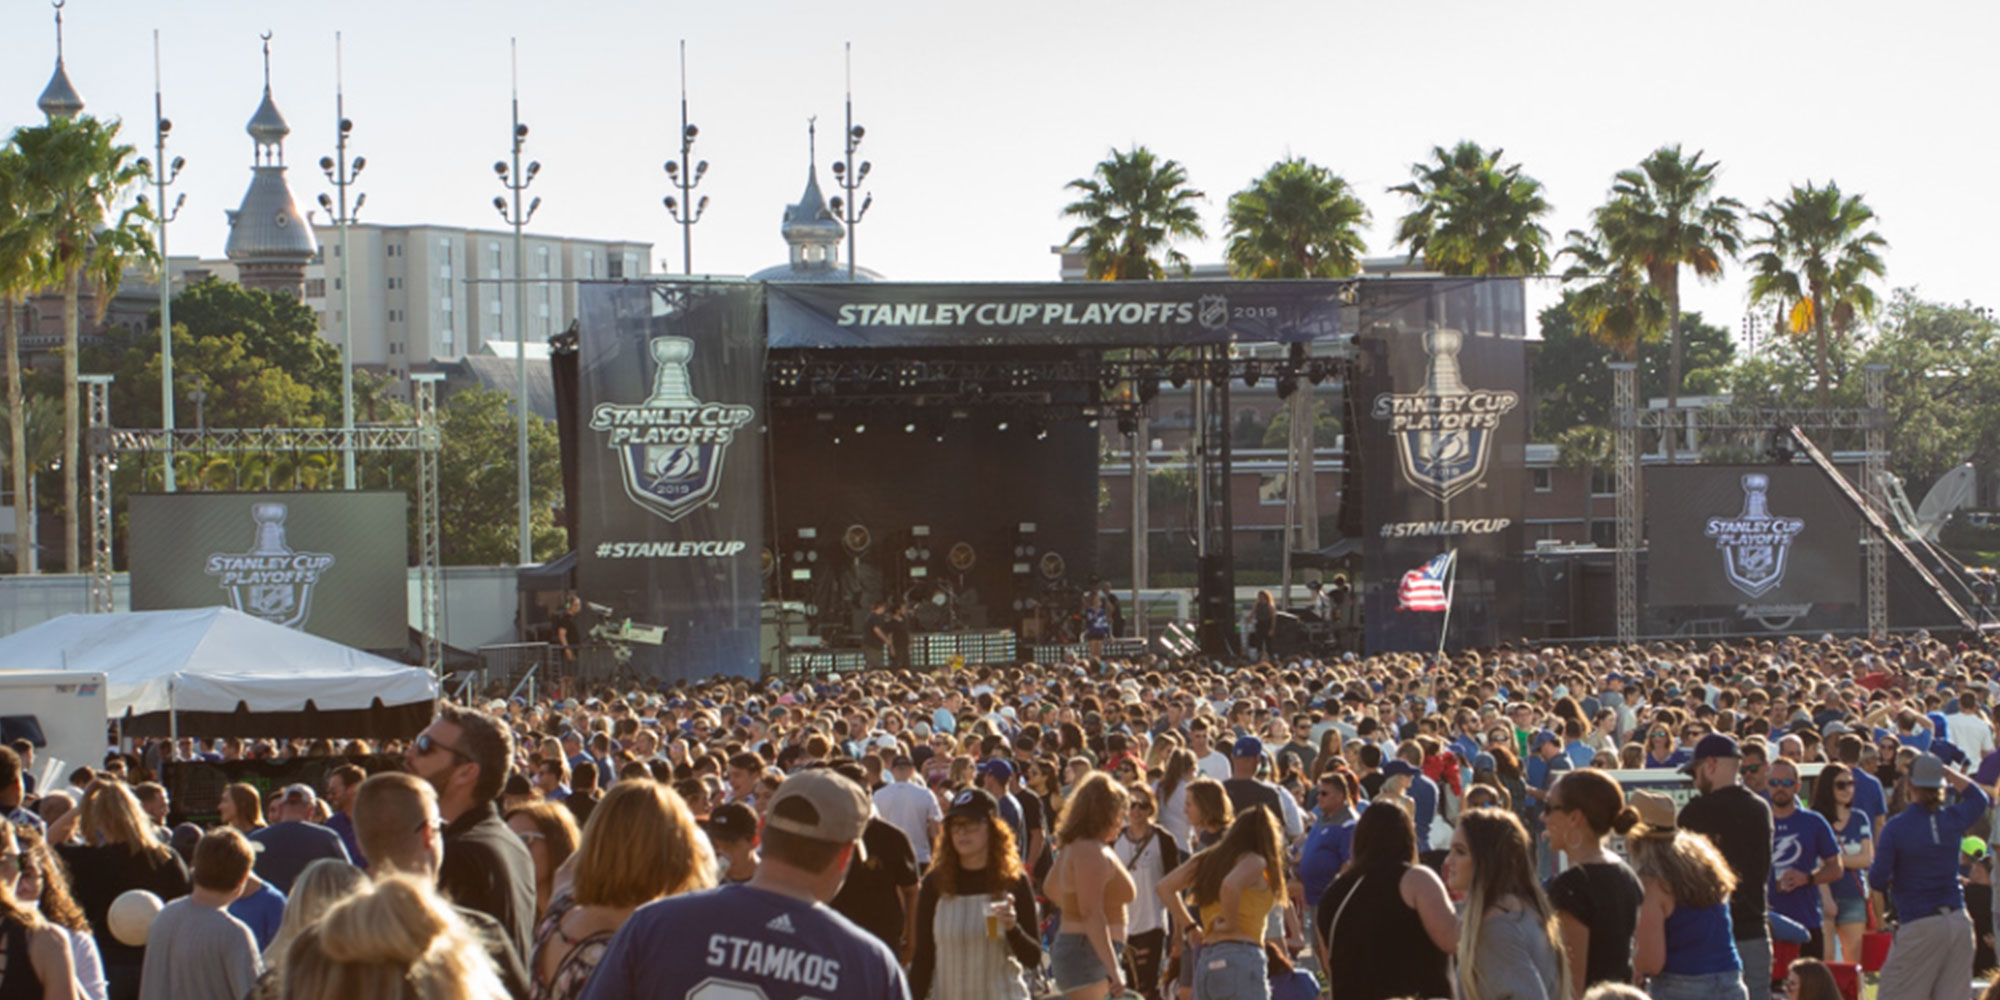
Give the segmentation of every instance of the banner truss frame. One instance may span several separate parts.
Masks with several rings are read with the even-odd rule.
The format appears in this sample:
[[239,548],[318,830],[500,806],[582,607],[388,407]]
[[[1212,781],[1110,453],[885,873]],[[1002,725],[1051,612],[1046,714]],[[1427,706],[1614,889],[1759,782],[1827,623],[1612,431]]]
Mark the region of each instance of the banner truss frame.
[[[1861,493],[1873,510],[1886,510],[1886,366],[1872,363],[1863,367],[1865,408],[1771,408],[1740,406],[1640,409],[1637,402],[1637,365],[1625,362],[1610,364],[1614,374],[1614,459],[1617,531],[1615,556],[1617,641],[1625,646],[1638,642],[1637,565],[1640,544],[1639,479],[1639,435],[1641,431],[1864,431]],[[1886,541],[1873,531],[1864,541],[1867,564],[1865,590],[1867,629],[1872,639],[1888,636]]]
[[438,422],[436,388],[443,375],[428,373],[410,375],[417,421],[414,425],[325,428],[119,429],[110,426],[109,375],[89,375],[80,377],[88,391],[88,439],[91,482],[89,502],[93,541],[89,574],[89,612],[110,613],[113,609],[113,514],[112,477],[119,455],[196,453],[341,452],[347,449],[372,452],[416,452],[418,459],[417,495],[420,631],[424,666],[441,677],[444,645],[441,634],[441,532],[439,502],[439,473],[442,432]]

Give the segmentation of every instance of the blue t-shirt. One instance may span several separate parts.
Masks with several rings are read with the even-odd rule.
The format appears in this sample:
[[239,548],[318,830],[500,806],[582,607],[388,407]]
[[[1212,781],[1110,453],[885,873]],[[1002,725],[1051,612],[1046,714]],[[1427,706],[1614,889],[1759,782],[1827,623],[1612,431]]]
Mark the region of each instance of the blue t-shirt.
[[1849,775],[1855,779],[1854,795],[1851,805],[1855,812],[1865,814],[1871,822],[1886,815],[1886,796],[1880,780],[1862,768],[1849,766]]
[[1356,819],[1351,812],[1346,816],[1333,822],[1316,823],[1308,833],[1300,853],[1298,864],[1298,878],[1308,908],[1316,907],[1320,898],[1349,858]]
[[247,894],[230,903],[227,908],[228,914],[242,922],[251,930],[260,951],[269,947],[280,926],[286,904],[286,896],[265,882],[258,890]]
[[[1868,817],[1858,809],[1850,809],[1847,821],[1835,834],[1844,855],[1859,854],[1873,835],[1872,826]],[[1831,884],[1832,895],[1838,899],[1864,899],[1866,894],[1862,869],[1844,869],[1840,879]]]
[[1870,886],[1889,892],[1898,918],[1906,922],[1947,910],[1963,909],[1963,892],[1958,873],[1960,845],[1967,829],[1981,818],[1991,803],[1987,793],[1975,785],[1968,785],[1958,803],[1940,808],[1934,815],[1919,804],[1911,804],[1884,825],[1868,875]]
[[1685,748],[1675,748],[1664,761],[1654,757],[1649,749],[1646,755],[1644,765],[1644,769],[1678,769],[1689,763],[1692,759],[1692,752]]
[[257,876],[282,892],[288,893],[299,874],[315,860],[329,859],[347,862],[351,861],[340,835],[326,826],[300,821],[285,821],[254,831],[249,838],[259,846],[254,866]]
[[615,935],[583,994],[583,1000],[732,1000],[756,996],[769,1000],[909,1000],[908,982],[895,957],[880,940],[825,905],[741,884],[664,899],[639,908]]
[[1437,785],[1425,776],[1419,774],[1411,777],[1407,792],[1412,801],[1418,848],[1420,852],[1430,850],[1431,827],[1436,816],[1439,791]]
[[1840,846],[1832,827],[1824,817],[1809,809],[1798,807],[1790,815],[1782,818],[1773,813],[1774,833],[1771,873],[1768,896],[1771,910],[1808,926],[1817,926],[1822,918],[1817,885],[1810,883],[1789,891],[1780,891],[1777,879],[1787,870],[1797,871],[1810,876],[1825,859],[1839,856]]

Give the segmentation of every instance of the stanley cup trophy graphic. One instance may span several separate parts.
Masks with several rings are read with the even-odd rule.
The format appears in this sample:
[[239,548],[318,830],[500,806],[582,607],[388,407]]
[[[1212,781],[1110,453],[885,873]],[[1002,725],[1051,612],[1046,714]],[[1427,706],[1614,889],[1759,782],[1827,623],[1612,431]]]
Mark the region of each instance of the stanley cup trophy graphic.
[[[1470,465],[1474,458],[1472,443],[1464,433],[1435,428],[1417,432],[1410,445],[1412,466],[1421,477],[1430,481],[1439,493],[1450,493],[1446,486],[1460,470]],[[1428,356],[1425,384],[1421,394],[1433,402],[1433,413],[1446,413],[1453,404],[1450,399],[1471,394],[1462,379],[1458,355],[1462,347],[1462,334],[1454,329],[1433,327],[1424,336],[1424,347]]]
[[1770,518],[1767,493],[1769,486],[1768,476],[1760,473],[1750,473],[1743,476],[1741,481],[1744,492],[1743,508],[1740,517],[1743,521],[1766,520]]
[[[650,351],[657,365],[651,393],[643,405],[655,409],[694,408],[703,405],[692,393],[688,365],[693,356],[694,342],[684,337],[662,336],[650,340]],[[673,493],[675,484],[698,480],[704,473],[704,456],[697,447],[684,444],[649,445],[645,447],[640,463],[641,473],[647,491],[663,496]]]
[[649,395],[640,403],[603,402],[592,410],[591,429],[605,434],[604,443],[617,454],[624,490],[633,501],[669,521],[679,520],[712,499],[718,488],[725,456],[736,431],[756,417],[750,406],[704,402],[693,394],[690,367],[696,345],[692,339],[675,336],[652,337],[647,346],[656,366]]
[[1760,597],[1783,583],[1790,546],[1804,527],[1803,519],[1775,516],[1770,513],[1768,499],[1769,477],[1762,473],[1747,473],[1740,478],[1744,494],[1740,514],[1735,518],[1711,518],[1704,533],[1716,539],[1717,548],[1723,554],[1725,574],[1732,586],[1751,598]]
[[1421,390],[1410,393],[1383,393],[1373,402],[1373,417],[1389,422],[1405,481],[1442,503],[1478,485],[1486,474],[1494,441],[1501,426],[1501,419],[1519,404],[1517,392],[1470,388],[1463,379],[1460,361],[1465,336],[1458,330],[1433,326],[1421,338],[1427,356]]
[[289,628],[302,628],[310,614],[313,593],[323,573],[332,567],[335,558],[328,553],[296,552],[287,542],[288,504],[277,502],[261,502],[250,505],[253,533],[251,548],[242,554],[211,554],[207,561],[207,574],[215,576],[237,610]]

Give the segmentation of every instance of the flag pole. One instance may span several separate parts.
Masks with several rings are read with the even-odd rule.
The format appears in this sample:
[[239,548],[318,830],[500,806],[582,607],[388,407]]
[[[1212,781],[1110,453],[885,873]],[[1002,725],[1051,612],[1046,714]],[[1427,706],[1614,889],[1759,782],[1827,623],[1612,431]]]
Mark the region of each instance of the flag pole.
[[1446,606],[1441,623],[1437,659],[1441,662],[1443,658],[1448,634],[1448,626],[1455,594],[1457,556],[1456,549],[1450,550],[1447,568],[1447,580],[1445,590]]

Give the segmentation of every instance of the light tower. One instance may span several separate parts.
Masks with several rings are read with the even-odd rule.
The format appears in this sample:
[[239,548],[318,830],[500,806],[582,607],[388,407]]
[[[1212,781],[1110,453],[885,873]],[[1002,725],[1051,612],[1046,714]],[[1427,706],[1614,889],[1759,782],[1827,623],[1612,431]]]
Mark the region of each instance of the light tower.
[[346,144],[354,123],[344,115],[344,89],[341,33],[336,31],[336,157],[321,157],[319,167],[336,188],[338,202],[322,192],[317,201],[336,223],[340,240],[342,308],[342,426],[344,431],[342,448],[344,489],[353,490],[357,487],[356,459],[354,450],[353,327],[351,256],[348,228],[356,219],[365,199],[365,193],[357,195],[350,208],[348,190],[365,166],[366,158],[358,156],[349,161]]
[[518,565],[528,565],[533,563],[530,509],[530,486],[525,349],[526,326],[525,267],[523,228],[538,209],[541,199],[535,196],[523,210],[522,195],[540,169],[539,161],[531,161],[523,173],[520,160],[523,146],[530,129],[520,121],[518,93],[518,67],[516,41],[510,38],[510,61],[513,67],[511,161],[496,161],[494,170],[500,182],[511,194],[511,212],[507,197],[495,196],[493,203],[505,222],[512,227],[515,270],[516,336],[516,379],[518,525]]
[[[159,208],[155,214],[156,234],[160,264],[159,294],[161,319],[160,328],[162,369],[161,382],[162,427],[170,431],[176,427],[171,308],[171,277],[169,267],[167,227],[176,217],[185,199],[185,193],[178,194],[170,209],[166,200],[166,189],[175,182],[185,163],[184,158],[176,155],[169,163],[164,147],[173,123],[164,116],[161,80],[159,34],[156,28],[154,36],[155,78],[155,156],[151,161],[139,160],[141,166],[148,167]],[[163,489],[170,494],[177,489],[172,437],[169,433],[164,465]],[[138,198],[143,207],[146,202],[146,195],[142,194]]]
[[855,280],[856,228],[872,204],[872,192],[857,206],[852,198],[865,180],[872,167],[870,162],[864,161],[856,168],[854,158],[866,130],[853,122],[851,75],[851,43],[847,43],[846,122],[844,160],[835,162],[832,167],[837,185],[846,192],[846,196],[836,195],[828,203],[836,218],[845,223],[848,243],[847,264],[849,281]]
[[681,193],[664,197],[663,204],[683,230],[684,273],[691,274],[691,229],[704,213],[709,201],[706,195],[695,201],[691,192],[700,182],[708,167],[706,159],[690,165],[691,150],[699,131],[688,119],[685,48],[685,40],[681,42],[681,142],[679,159],[666,161],[663,167],[671,182]]

